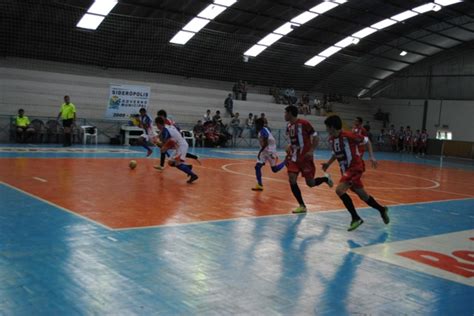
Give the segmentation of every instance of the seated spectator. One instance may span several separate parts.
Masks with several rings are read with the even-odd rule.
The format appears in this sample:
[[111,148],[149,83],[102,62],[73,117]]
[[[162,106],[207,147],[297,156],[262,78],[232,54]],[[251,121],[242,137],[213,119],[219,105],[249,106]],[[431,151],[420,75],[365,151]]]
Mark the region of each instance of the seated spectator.
[[134,114],[130,115],[130,117],[129,126],[139,126],[140,124],[140,115],[138,114]]
[[307,94],[303,94],[301,99],[302,109],[302,114],[306,115],[310,114],[309,99],[309,95]]
[[232,94],[229,93],[227,98],[225,100],[224,105],[226,110],[226,114],[229,114],[232,118],[233,116],[233,103]]
[[211,110],[209,109],[207,109],[206,113],[203,117],[203,121],[204,123],[212,121]]
[[237,112],[236,112],[230,123],[230,125],[232,129],[232,134],[233,138],[238,137],[242,137],[243,129],[240,125],[239,113]]
[[212,147],[219,147],[224,145],[227,140],[227,139],[225,134],[221,132],[221,125],[211,121],[212,122],[207,122],[202,126],[204,126],[204,130],[206,145]]
[[218,109],[212,119],[212,122],[220,124],[222,124],[222,119],[220,113],[220,112]]
[[16,139],[17,142],[25,142],[32,137],[35,131],[33,127],[31,125],[30,127],[30,122],[28,117],[24,115],[24,111],[23,109],[19,109],[18,111],[18,115],[15,119]]
[[197,146],[203,147],[205,138],[204,130],[204,126],[201,120],[198,120],[196,125],[194,126],[193,131]]

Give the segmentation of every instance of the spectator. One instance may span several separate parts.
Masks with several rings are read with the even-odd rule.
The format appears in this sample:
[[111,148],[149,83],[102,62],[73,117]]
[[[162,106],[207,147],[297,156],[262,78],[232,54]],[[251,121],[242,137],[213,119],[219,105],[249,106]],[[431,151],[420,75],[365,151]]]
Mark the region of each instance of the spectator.
[[270,96],[271,94],[274,98],[275,103],[280,104],[282,100],[281,99],[281,93],[279,88],[275,86],[274,84],[272,88],[270,88]]
[[233,116],[233,103],[232,94],[229,93],[227,98],[226,98],[224,103],[226,111],[226,114],[229,114],[232,118]]
[[393,153],[397,151],[397,132],[393,124],[390,127],[389,133],[390,143]]
[[204,142],[205,138],[204,130],[204,126],[201,120],[198,120],[196,125],[195,125],[193,129],[194,137],[196,141],[197,146],[203,147]]
[[206,113],[203,117],[203,121],[204,123],[212,121],[211,110],[209,109],[207,109]]
[[248,100],[247,99],[247,95],[248,85],[247,81],[244,81],[241,87],[242,99],[244,101]]
[[382,128],[379,135],[377,137],[377,147],[379,151],[384,149],[385,141],[385,130]]
[[222,121],[221,117],[220,112],[218,109],[212,119],[213,122],[217,124],[222,125]]
[[256,134],[254,121],[255,119],[252,113],[249,113],[249,115],[245,122],[245,128],[250,130],[250,137],[252,138],[256,137]]
[[239,80],[237,84],[237,89],[238,93],[242,96],[243,86],[244,85],[242,81],[243,80]]
[[303,94],[301,98],[302,110],[302,114],[304,114],[305,115],[310,114],[309,99],[309,95],[307,94]]
[[57,117],[57,121],[61,116],[64,129],[64,141],[63,146],[65,147],[70,146],[72,145],[71,136],[71,128],[75,121],[76,117],[76,109],[74,104],[70,103],[70,97],[66,95],[65,97],[64,95],[64,102],[61,106],[60,111]]
[[237,112],[236,112],[230,123],[230,125],[232,129],[232,134],[233,138],[240,137],[242,137],[243,129],[240,125],[239,113]]
[[239,95],[240,93],[238,83],[236,83],[233,85],[232,92],[233,90],[235,100],[239,100]]
[[322,107],[321,105],[321,101],[316,97],[314,100],[314,104],[313,106],[315,110],[315,115],[317,116],[322,115],[321,111]]
[[17,142],[26,142],[27,139],[31,138],[35,131],[33,127],[30,125],[30,121],[28,117],[24,115],[24,111],[23,109],[19,109],[18,111],[18,115],[15,119],[16,137]]

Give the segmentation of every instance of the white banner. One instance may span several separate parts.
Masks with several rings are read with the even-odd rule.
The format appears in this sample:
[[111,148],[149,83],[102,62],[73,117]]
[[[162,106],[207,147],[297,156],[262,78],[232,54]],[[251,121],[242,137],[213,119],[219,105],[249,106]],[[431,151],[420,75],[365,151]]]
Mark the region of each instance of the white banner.
[[127,85],[111,84],[106,114],[106,118],[111,119],[124,120],[129,119],[131,114],[138,114],[140,108],[147,108],[150,96],[150,87],[146,86]]

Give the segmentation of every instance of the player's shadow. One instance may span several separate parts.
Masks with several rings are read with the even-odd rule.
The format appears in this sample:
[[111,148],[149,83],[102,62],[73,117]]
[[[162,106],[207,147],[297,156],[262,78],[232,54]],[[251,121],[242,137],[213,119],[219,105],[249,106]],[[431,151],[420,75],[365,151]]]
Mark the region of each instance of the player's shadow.
[[[278,295],[292,302],[297,302],[301,295],[304,286],[308,276],[307,267],[307,252],[310,246],[315,242],[321,242],[325,240],[331,228],[327,225],[324,226],[319,234],[302,239],[298,239],[299,227],[306,214],[300,214],[296,219],[294,223],[288,226],[283,236],[280,241],[281,253],[282,257],[281,266],[280,277],[276,285],[277,287]],[[285,313],[291,313],[291,310],[285,310]],[[296,304],[290,304],[289,306],[296,307]]]
[[[359,265],[360,265],[364,257],[365,256],[349,251],[342,259],[341,263],[331,278],[325,277],[321,272],[317,271],[317,275],[324,287],[324,293],[319,297],[323,298],[315,304],[315,313],[326,313],[338,315],[347,315],[352,312],[347,310],[347,305],[351,300],[347,297],[354,283],[354,278]],[[367,244],[376,244],[383,243],[387,240],[388,236],[387,232],[384,232],[376,238],[367,242]],[[361,247],[361,245],[352,240],[347,240],[347,244],[351,249]]]

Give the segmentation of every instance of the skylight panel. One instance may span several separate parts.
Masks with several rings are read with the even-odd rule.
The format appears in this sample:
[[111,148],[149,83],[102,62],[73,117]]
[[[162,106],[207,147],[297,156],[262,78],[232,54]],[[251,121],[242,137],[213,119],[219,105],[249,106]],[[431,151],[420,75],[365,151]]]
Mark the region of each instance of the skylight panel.
[[214,0],[214,3],[220,5],[222,5],[228,7],[232,6],[233,4],[237,2],[237,0]]
[[246,56],[256,57],[257,56],[267,48],[266,46],[258,45],[257,44],[253,46],[243,54]]
[[317,55],[315,56],[306,62],[305,63],[306,66],[310,66],[313,67],[320,63],[326,59],[327,58],[323,57]]
[[308,10],[319,14],[322,14],[338,6],[339,5],[338,3],[330,2],[323,2]]
[[298,26],[299,25],[294,23],[288,22],[278,28],[273,31],[273,33],[281,34],[282,35],[286,35],[294,30],[293,29],[293,28]]
[[218,5],[211,4],[198,14],[198,18],[199,17],[207,19],[212,20],[221,13],[226,10],[226,7],[225,7]]
[[210,20],[199,18],[195,17],[197,18],[193,18],[188,24],[184,26],[182,30],[187,31],[193,32],[197,32],[200,30],[210,22]]
[[438,5],[433,3],[429,3],[413,8],[412,10],[421,14],[431,11],[437,11],[442,8]]
[[386,19],[372,25],[370,26],[373,28],[380,30],[387,27],[397,23],[397,21],[389,19]]
[[367,27],[351,35],[354,37],[361,39],[378,31],[376,30],[378,29],[370,28],[371,27]]
[[357,44],[360,40],[357,38],[356,38],[349,36],[338,42],[333,46],[335,46],[339,47],[344,48],[352,44]]
[[304,24],[318,16],[318,14],[311,12],[308,11],[304,12],[299,15],[291,20],[291,22],[300,24]]
[[196,33],[183,31],[179,31],[170,41],[171,43],[183,45],[187,43]]
[[319,56],[325,57],[329,57],[334,54],[341,50],[342,49],[341,47],[331,46],[319,54]]
[[271,33],[270,33],[257,43],[257,44],[262,45],[269,46],[276,42],[277,41],[284,36],[282,35]]
[[442,6],[448,6],[453,4],[462,2],[462,0],[437,0],[433,1],[437,4],[438,4]]
[[90,14],[84,14],[84,15],[81,19],[77,24],[76,26],[80,28],[88,29],[92,30],[96,30],[100,24],[101,24],[105,17],[103,16],[96,15]]
[[96,0],[88,10],[87,12],[89,13],[101,15],[105,16],[109,14],[111,10],[115,7],[118,2],[117,0]]
[[399,22],[406,20],[419,14],[418,13],[410,10],[409,10],[406,11],[396,15],[395,15],[390,18]]

